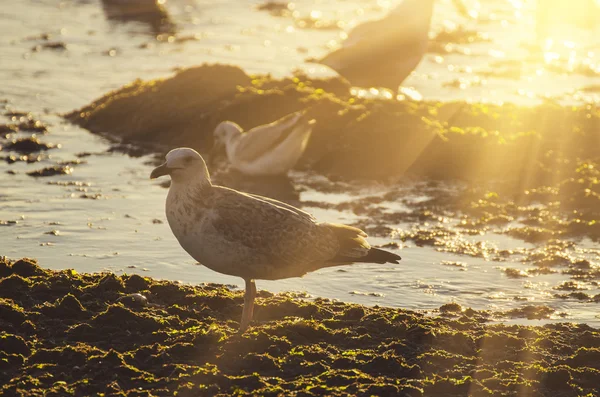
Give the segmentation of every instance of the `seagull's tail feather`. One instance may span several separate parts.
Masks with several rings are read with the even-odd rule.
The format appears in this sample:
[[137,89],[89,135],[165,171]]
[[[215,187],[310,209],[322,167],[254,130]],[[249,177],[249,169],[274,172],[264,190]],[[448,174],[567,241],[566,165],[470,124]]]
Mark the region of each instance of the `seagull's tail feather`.
[[340,246],[338,253],[330,262],[337,263],[352,263],[356,262],[385,264],[386,263],[397,263],[401,258],[400,256],[380,249],[371,247],[366,240],[367,234],[363,231],[354,227],[338,224],[328,223],[324,225],[333,231],[338,239]]
[[399,255],[383,250],[376,248],[370,248],[366,255],[359,257],[355,256],[343,255],[338,254],[336,257],[331,260],[332,266],[354,263],[373,263],[380,264],[391,263],[398,264],[401,259]]
[[376,248],[371,248],[366,256],[358,259],[356,262],[377,263],[377,264],[392,263],[398,264],[401,259],[399,255],[380,249]]

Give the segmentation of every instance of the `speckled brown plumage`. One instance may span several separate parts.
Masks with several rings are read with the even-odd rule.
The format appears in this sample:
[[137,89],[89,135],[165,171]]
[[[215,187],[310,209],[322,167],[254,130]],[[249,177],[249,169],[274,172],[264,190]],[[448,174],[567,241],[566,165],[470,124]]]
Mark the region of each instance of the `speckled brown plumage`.
[[[267,279],[272,280],[300,276],[320,268],[357,262],[398,263],[400,256],[381,250],[372,248],[366,240],[367,235],[359,229],[345,225],[319,222],[311,215],[290,205],[268,198],[244,193],[224,187],[212,185],[204,160],[198,153],[190,149],[176,149],[167,155],[167,163],[153,171],[153,177],[168,173],[172,176],[172,182],[166,202],[167,219],[174,234],[183,248],[196,260],[207,267],[218,272],[244,278],[248,291],[255,290],[253,279]],[[251,316],[253,296],[247,296],[249,314],[244,307],[245,317]]]

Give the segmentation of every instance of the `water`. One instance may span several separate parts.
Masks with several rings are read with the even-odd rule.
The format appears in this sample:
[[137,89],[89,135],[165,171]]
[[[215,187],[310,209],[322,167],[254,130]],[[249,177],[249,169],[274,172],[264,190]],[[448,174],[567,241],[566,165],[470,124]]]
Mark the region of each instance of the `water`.
[[[210,62],[234,63],[248,71],[282,76],[299,67],[314,75],[333,74],[325,68],[303,60],[324,55],[344,31],[300,29],[291,18],[279,18],[255,9],[258,2],[234,1],[171,0],[165,5],[171,23],[163,34],[149,23],[112,20],[100,1],[19,0],[1,5],[0,99],[8,100],[7,109],[29,111],[50,124],[50,132],[41,140],[61,144],[61,148],[48,151],[49,158],[36,164],[0,162],[0,221],[17,221],[15,225],[0,227],[0,254],[16,259],[25,256],[37,258],[43,266],[55,269],[74,268],[80,271],[106,271],[136,273],[188,283],[217,282],[241,286],[240,280],[219,274],[197,265],[179,246],[166,224],[163,207],[167,190],[147,178],[152,168],[149,157],[135,158],[107,151],[111,144],[104,139],[63,121],[59,115],[82,106],[99,96],[137,78],[169,77],[175,68]],[[272,282],[258,281],[258,287],[274,291],[306,291],[309,295],[367,304],[430,310],[450,301],[478,309],[506,310],[527,304],[546,305],[566,314],[568,320],[600,324],[594,304],[554,299],[552,287],[570,278],[559,273],[520,279],[509,279],[498,267],[527,268],[520,262],[497,262],[401,243],[401,265],[362,265],[325,269],[300,278]],[[576,32],[568,40],[582,39],[575,44],[556,41],[548,46],[550,54],[526,65],[519,80],[480,76],[479,71],[489,68],[490,58],[514,62],[529,56],[525,48],[536,41],[532,3],[497,1],[482,2],[480,12],[488,21],[482,24],[459,17],[449,1],[438,1],[432,31],[436,32],[452,22],[487,31],[492,41],[466,45],[471,55],[430,53],[404,85],[416,88],[426,99],[462,99],[535,104],[549,96],[559,95],[562,102],[599,102],[598,92],[581,89],[600,84],[598,73],[552,73],[549,68],[567,56],[574,71],[579,64],[597,70],[600,53],[594,50],[596,35],[565,26],[565,31]],[[296,10],[305,17],[318,10],[324,20],[338,20],[344,28],[383,15],[395,2],[388,1],[325,1],[296,1]],[[366,186],[351,193],[328,194],[308,189],[301,193],[301,200],[339,203],[386,192],[384,187]],[[34,179],[24,173],[62,160],[71,161],[81,152],[93,153],[69,175]],[[306,208],[321,220],[349,223],[364,220],[351,212],[310,208]],[[499,248],[525,247],[526,243],[498,234],[486,234],[482,239]],[[410,211],[410,207],[400,202],[382,203],[387,211]],[[48,42],[63,42],[67,49],[33,49]],[[392,238],[370,238],[373,245],[391,242]],[[397,224],[388,226],[408,230],[412,224]],[[408,202],[418,203],[424,197],[414,194]],[[293,179],[300,182],[306,176],[293,174]],[[463,266],[449,266],[446,262],[459,262]],[[486,81],[473,85],[474,78]],[[450,84],[458,79],[459,89]],[[49,33],[49,41],[39,37]],[[586,293],[599,293],[598,287]],[[180,38],[169,43],[169,36]],[[0,122],[11,120],[4,115]]]

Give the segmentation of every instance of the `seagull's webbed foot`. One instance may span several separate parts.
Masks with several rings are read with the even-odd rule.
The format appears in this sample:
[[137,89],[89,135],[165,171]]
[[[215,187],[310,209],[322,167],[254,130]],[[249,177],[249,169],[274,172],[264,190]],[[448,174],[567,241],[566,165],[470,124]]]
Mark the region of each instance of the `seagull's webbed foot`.
[[239,332],[242,333],[247,329],[252,319],[253,315],[254,301],[256,294],[256,286],[254,280],[249,279],[245,279],[245,293],[243,311],[240,326]]

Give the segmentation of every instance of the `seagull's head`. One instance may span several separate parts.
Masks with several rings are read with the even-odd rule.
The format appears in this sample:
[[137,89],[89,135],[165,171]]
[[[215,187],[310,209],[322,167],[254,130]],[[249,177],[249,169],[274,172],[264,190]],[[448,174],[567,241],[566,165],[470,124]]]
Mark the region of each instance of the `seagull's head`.
[[243,130],[239,125],[234,122],[230,121],[224,121],[219,123],[215,129],[213,134],[214,138],[214,142],[215,146],[224,145],[232,138],[237,135],[241,134]]
[[239,136],[243,133],[242,129],[239,125],[234,122],[230,121],[223,121],[217,125],[213,133],[214,142],[208,158],[209,163],[212,167],[215,163],[216,156],[222,152],[223,147],[231,149],[231,145],[227,142],[231,142],[234,137]]
[[155,168],[149,178],[154,179],[166,175],[170,175],[173,182],[184,182],[188,183],[197,180],[211,182],[206,164],[201,155],[196,151],[190,148],[178,148],[172,150],[167,154],[165,163]]

